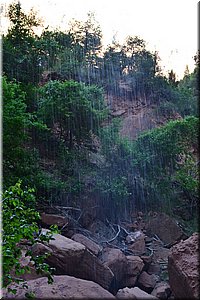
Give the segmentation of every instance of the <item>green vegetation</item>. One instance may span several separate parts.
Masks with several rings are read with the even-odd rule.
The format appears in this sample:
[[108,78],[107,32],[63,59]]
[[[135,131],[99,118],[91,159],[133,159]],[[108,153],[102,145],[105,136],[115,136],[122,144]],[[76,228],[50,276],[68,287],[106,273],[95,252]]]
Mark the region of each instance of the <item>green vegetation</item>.
[[[23,280],[17,277],[24,273],[29,271],[29,266],[22,268],[19,261],[22,253],[20,247],[17,246],[19,242],[24,239],[28,240],[30,245],[34,245],[36,242],[49,241],[51,237],[51,232],[48,234],[39,234],[39,228],[37,223],[40,218],[39,214],[33,207],[35,204],[35,198],[33,194],[34,190],[29,188],[25,189],[21,189],[21,181],[3,192],[3,243],[2,247],[3,263],[3,286],[8,286],[12,281],[19,282]],[[51,272],[52,271],[49,267],[44,261],[45,256],[41,257],[33,256],[29,250],[29,254],[34,262],[37,273],[43,272],[47,275],[50,282],[52,281]]]
[[[178,82],[172,69],[168,76],[163,75],[159,65],[158,53],[152,53],[146,49],[145,41],[138,37],[128,37],[122,45],[115,41],[103,52],[101,30],[93,15],[89,13],[87,22],[73,21],[69,30],[65,32],[55,30],[43,29],[40,36],[35,33],[34,29],[42,26],[33,10],[28,14],[24,14],[20,2],[9,5],[8,14],[11,25],[7,33],[3,38],[3,167],[3,270],[4,274],[3,285],[7,285],[22,272],[19,263],[21,252],[15,245],[25,238],[33,244],[45,236],[34,237],[34,233],[39,231],[38,225],[39,215],[32,204],[65,204],[65,200],[72,205],[81,206],[86,199],[97,199],[97,206],[103,209],[104,217],[116,219],[123,218],[125,213],[136,210],[162,210],[181,217],[190,229],[194,231],[197,218],[196,212],[198,207],[198,135],[197,100],[199,92],[197,82],[199,74],[199,54],[195,55],[196,67],[193,73],[186,72],[184,78]],[[110,117],[104,101],[105,95],[123,99],[136,106],[139,101],[141,105],[151,106],[165,121],[164,125],[143,133],[133,141],[124,138],[120,135],[121,119]],[[48,268],[40,257],[35,262],[36,268],[50,274]],[[15,275],[11,276],[11,270],[15,270]]]

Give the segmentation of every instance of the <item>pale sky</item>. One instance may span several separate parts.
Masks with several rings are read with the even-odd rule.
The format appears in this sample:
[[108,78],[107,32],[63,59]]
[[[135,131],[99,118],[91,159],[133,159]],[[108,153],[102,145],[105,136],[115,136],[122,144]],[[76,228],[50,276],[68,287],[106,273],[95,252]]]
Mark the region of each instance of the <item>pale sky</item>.
[[[146,41],[148,50],[153,51],[158,51],[160,57],[165,71],[173,69],[181,79],[187,64],[192,72],[194,65],[193,57],[196,53],[197,49],[197,26],[198,22],[197,11],[197,0],[123,0],[119,1],[115,0],[21,0],[22,7],[25,11],[29,11],[32,6],[38,12],[38,16],[42,17],[44,21],[44,26],[49,25],[53,27],[59,27],[62,29],[67,29],[69,21],[73,18],[83,21],[87,20],[87,14],[90,10],[95,13],[96,19],[99,23],[103,33],[104,41],[106,45],[112,42],[114,34],[121,44],[128,35],[138,35]],[[8,4],[14,2],[11,0],[0,0],[2,4]],[[5,22],[2,19],[2,28]]]

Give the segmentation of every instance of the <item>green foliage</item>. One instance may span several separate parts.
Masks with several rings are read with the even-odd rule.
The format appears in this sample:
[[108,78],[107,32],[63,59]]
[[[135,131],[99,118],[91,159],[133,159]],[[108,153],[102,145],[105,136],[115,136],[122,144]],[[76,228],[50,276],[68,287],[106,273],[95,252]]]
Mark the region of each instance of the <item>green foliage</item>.
[[37,156],[37,152],[35,149],[29,150],[28,143],[30,139],[29,133],[32,128],[37,128],[40,130],[45,128],[44,124],[38,121],[35,115],[27,112],[26,98],[26,94],[23,90],[20,84],[14,81],[10,83],[4,76],[2,81],[3,95],[3,176],[5,187],[14,184],[17,180],[21,178],[24,182],[28,182],[34,185],[34,183],[30,181],[34,172],[36,172],[38,164],[36,163],[38,158]]
[[[29,271],[28,267],[21,268],[19,260],[21,256],[21,250],[18,244],[22,239],[27,239],[31,245],[35,244],[37,242],[47,241],[51,238],[51,234],[43,235],[45,234],[39,235],[39,228],[37,223],[40,218],[39,214],[34,208],[35,202],[35,198],[33,194],[34,190],[30,188],[22,189],[21,186],[21,182],[19,181],[13,186],[9,187],[3,194],[2,200],[3,202],[2,209],[3,207],[3,242],[2,246],[3,266],[3,286],[7,286],[13,281],[18,282],[23,281],[18,278],[19,275]],[[49,276],[49,280],[52,281],[51,274],[51,270],[45,262],[44,264],[44,258],[47,256],[41,257],[40,256],[34,257],[32,255],[31,259],[34,261],[36,270],[38,272],[45,272]],[[31,255],[30,251],[27,255]]]
[[[135,152],[134,163],[135,167],[139,170],[139,174],[144,178],[146,187],[149,191],[153,189],[160,198],[160,206],[167,204],[164,199],[172,199],[176,195],[175,190],[171,191],[172,187],[178,180],[178,189],[186,190],[189,196],[187,197],[193,197],[193,195],[197,196],[197,190],[193,188],[197,186],[197,178],[196,174],[197,170],[197,166],[195,162],[195,158],[192,154],[191,150],[197,151],[198,131],[199,122],[197,118],[193,117],[188,117],[182,120],[171,121],[161,128],[157,128],[145,133],[141,134],[135,142],[134,145],[134,154]],[[152,197],[150,192],[149,198],[151,201]],[[183,157],[184,159],[181,164],[180,162]]]
[[40,63],[39,58],[40,50],[37,45],[37,37],[34,33],[34,29],[40,25],[40,21],[37,19],[36,15],[32,9],[27,16],[23,11],[20,2],[10,4],[8,11],[8,16],[11,26],[8,31],[7,35],[3,37],[3,71],[9,80],[17,79],[15,80],[26,83],[34,83],[38,82],[39,78],[40,70]]
[[68,143],[71,148],[75,142],[79,143],[84,139],[89,138],[91,132],[98,132],[98,126],[105,116],[105,112],[102,94],[102,92],[97,86],[88,86],[72,81],[58,82],[60,81],[51,81],[39,89],[39,113],[41,118],[52,130],[57,127],[57,129],[60,133],[60,138]]

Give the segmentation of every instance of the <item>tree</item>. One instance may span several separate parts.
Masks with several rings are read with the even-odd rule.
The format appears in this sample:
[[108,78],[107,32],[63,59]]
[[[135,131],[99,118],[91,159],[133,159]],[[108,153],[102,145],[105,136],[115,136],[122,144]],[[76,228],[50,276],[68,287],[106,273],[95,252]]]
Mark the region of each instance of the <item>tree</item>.
[[40,26],[41,22],[37,19],[36,15],[32,9],[27,16],[23,11],[20,2],[10,4],[8,11],[8,17],[11,25],[6,36],[3,36],[3,71],[7,76],[9,80],[15,79],[18,81],[25,83],[34,83],[38,82],[40,73],[40,67],[39,54],[40,50],[37,46],[37,37],[34,32],[34,28]]
[[35,115],[27,112],[26,98],[26,94],[23,90],[20,84],[16,82],[9,82],[6,77],[3,77],[2,83],[3,93],[3,172],[4,188],[5,188],[15,183],[17,180],[22,179],[25,183],[29,182],[34,175],[37,169],[38,165],[36,161],[37,155],[37,151],[34,149],[30,149],[30,144],[28,147],[28,142],[30,139],[30,130],[33,128],[39,128],[37,129],[45,128],[44,124],[39,123]]
[[168,79],[170,83],[171,84],[175,86],[176,84],[176,75],[173,70],[171,70],[168,75]]
[[60,133],[60,138],[65,140],[71,148],[74,143],[79,143],[83,140],[89,138],[91,132],[98,132],[98,128],[102,119],[105,117],[105,113],[103,99],[101,90],[95,86],[86,86],[83,84],[72,81],[66,81],[62,82],[56,81],[51,81],[39,89],[39,114],[42,119],[52,130],[56,128],[56,126]]

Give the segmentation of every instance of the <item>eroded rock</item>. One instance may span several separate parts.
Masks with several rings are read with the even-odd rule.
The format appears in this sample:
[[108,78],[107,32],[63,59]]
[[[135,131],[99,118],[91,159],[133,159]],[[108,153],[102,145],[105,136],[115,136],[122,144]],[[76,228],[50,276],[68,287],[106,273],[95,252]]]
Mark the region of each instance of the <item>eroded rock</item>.
[[48,284],[47,280],[48,279],[44,277],[33,280],[28,281],[28,290],[22,287],[22,284],[18,285],[12,285],[12,288],[16,288],[17,291],[16,294],[9,293],[5,290],[3,295],[4,299],[27,299],[27,296],[33,295],[35,299],[115,299],[115,297],[110,293],[97,284],[91,281],[88,281],[65,275],[62,276],[54,276],[53,284]]
[[114,275],[111,269],[107,266],[102,263],[99,258],[98,258],[92,253],[87,249],[86,250],[79,265],[74,270],[74,276],[84,279],[93,281],[97,283],[107,290],[111,290],[111,284],[114,277]]
[[[64,274],[68,275],[72,275],[74,274],[74,270],[80,263],[84,253],[85,253],[86,247],[83,245],[59,234],[53,234],[53,240],[50,240],[48,244],[46,245],[39,243],[33,246],[32,250],[34,255],[44,254],[45,252],[50,254],[47,258],[46,260],[48,264],[56,269],[56,273],[60,275]],[[47,230],[43,229],[43,233],[47,233]]]
[[102,247],[99,246],[99,245],[88,238],[81,234],[76,234],[72,236],[72,240],[73,240],[82,244],[91,252],[97,256],[98,256],[98,254],[102,251]]
[[51,214],[47,214],[43,212],[42,214],[41,212],[41,221],[43,225],[48,227],[52,225],[57,225],[59,227],[64,227],[62,226],[66,225],[67,221],[65,217],[59,215]]
[[126,288],[128,287],[121,289],[120,289],[116,295],[116,298],[119,299],[159,299],[154,296],[149,294],[137,287],[131,288]]
[[144,271],[139,275],[138,282],[138,286],[145,291],[151,293],[154,288],[156,284],[157,280],[158,282],[158,277],[156,275],[152,274],[151,275],[149,274],[145,271]]
[[[111,270],[106,266],[104,266],[102,262],[82,244],[75,241],[67,238],[59,234],[53,234],[53,240],[50,240],[49,244],[46,245],[39,243],[33,246],[33,254],[37,255],[47,253],[51,254],[46,258],[46,261],[50,266],[55,268],[55,275],[69,275],[77,277],[88,280],[91,280],[99,284],[104,288],[109,289],[114,276]],[[45,230],[42,231],[45,232]]]
[[169,284],[166,282],[158,282],[160,283],[156,283],[156,284],[153,291],[152,291],[151,295],[152,295],[160,299],[168,299],[168,298],[171,294],[171,290]]
[[175,220],[163,213],[160,213],[155,215],[155,217],[152,217],[149,221],[146,228],[147,228],[147,234],[151,235],[155,234],[166,244],[172,244],[180,240],[186,236]]
[[141,255],[145,254],[146,249],[145,244],[145,235],[141,232],[135,240],[134,242],[129,245],[128,244],[128,249],[132,251],[134,254],[135,255]]
[[182,241],[171,248],[168,260],[168,266],[169,280],[170,286],[176,298],[192,299],[193,298],[199,299],[199,246],[198,241],[199,243],[199,237],[198,233],[194,233],[191,237],[184,241]]
[[126,257],[127,261],[127,266],[125,272],[126,275],[133,276],[138,276],[142,270],[144,266],[143,260],[140,257],[136,256],[131,256],[131,255]]
[[127,261],[126,257],[122,252],[121,250],[117,249],[109,248],[105,248],[103,252],[102,251],[102,255],[101,259],[104,265],[110,268],[115,276],[116,280],[119,282],[121,281],[126,271],[127,265]]

